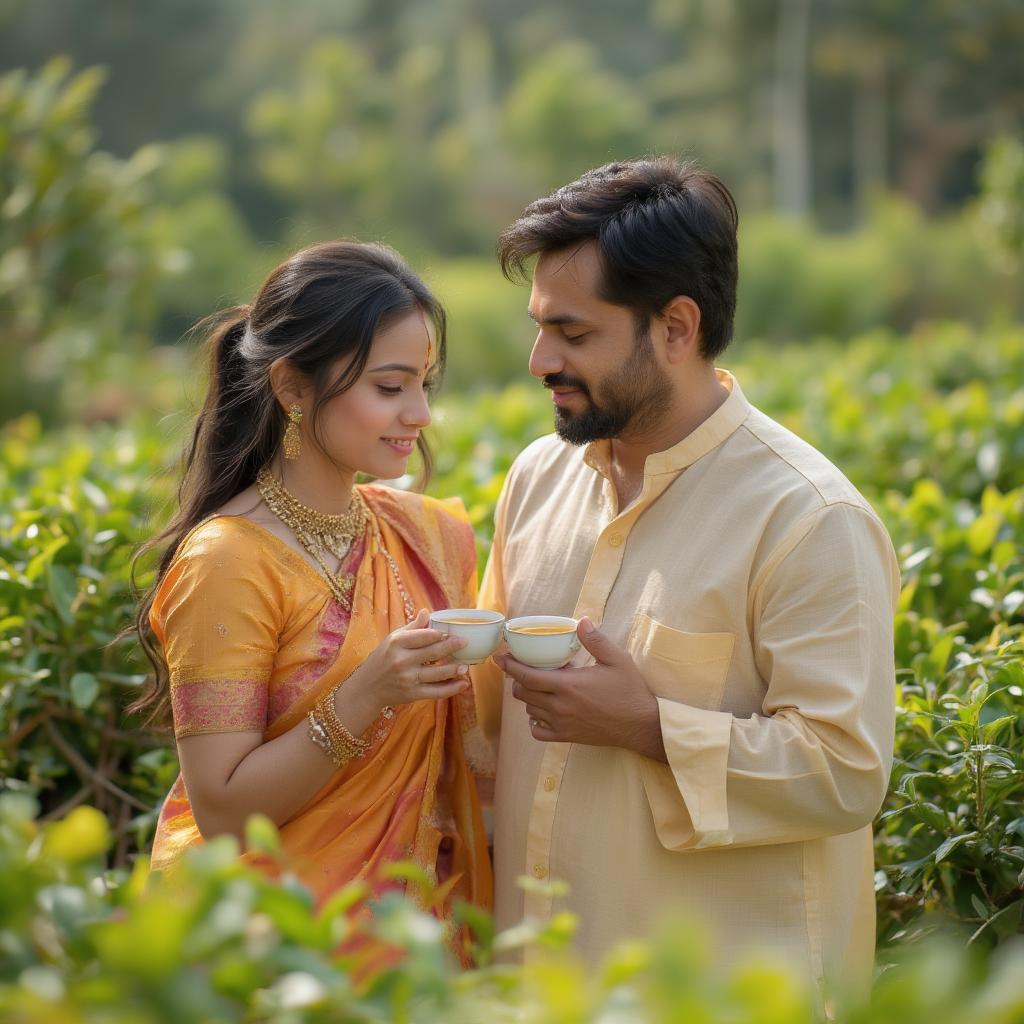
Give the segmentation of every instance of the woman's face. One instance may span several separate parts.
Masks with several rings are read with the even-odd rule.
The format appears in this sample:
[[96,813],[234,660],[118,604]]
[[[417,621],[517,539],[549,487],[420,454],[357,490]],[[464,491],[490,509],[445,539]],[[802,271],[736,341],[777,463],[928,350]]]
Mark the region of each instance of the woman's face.
[[366,367],[353,386],[327,403],[321,412],[320,433],[324,446],[336,465],[352,472],[361,472],[383,479],[392,479],[403,475],[420,433],[431,421],[427,394],[434,381],[437,352],[433,326],[423,312],[417,309],[379,330],[374,337]]

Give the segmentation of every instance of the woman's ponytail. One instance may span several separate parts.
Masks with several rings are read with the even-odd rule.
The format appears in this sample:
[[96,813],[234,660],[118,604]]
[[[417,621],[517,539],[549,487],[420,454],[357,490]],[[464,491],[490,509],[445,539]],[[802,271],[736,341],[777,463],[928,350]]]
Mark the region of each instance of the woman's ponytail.
[[[139,550],[132,564],[133,581],[140,556],[160,550],[154,582],[141,599],[135,627],[156,675],[145,693],[127,710],[147,713],[149,720],[165,718],[170,705],[167,667],[148,621],[156,592],[187,533],[253,484],[260,469],[272,461],[286,429],[286,416],[273,391],[270,370],[277,360],[286,360],[291,369],[312,385],[314,401],[309,420],[309,439],[326,454],[319,415],[328,402],[352,386],[364,370],[377,330],[416,310],[432,319],[436,334],[436,366],[443,369],[446,346],[446,323],[443,309],[431,292],[392,249],[379,245],[340,241],[308,247],[280,264],[264,282],[252,306],[236,306],[202,322],[195,330],[207,334],[208,389],[185,452],[177,510],[165,528]],[[429,468],[429,453],[420,437],[423,465]]]
[[156,673],[147,691],[126,709],[131,713],[146,713],[150,722],[166,721],[169,705],[166,666],[149,624],[149,615],[157,588],[185,536],[203,520],[253,483],[259,470],[269,460],[277,446],[283,429],[264,365],[247,357],[245,350],[251,307],[241,305],[201,322],[195,330],[207,330],[208,387],[184,454],[182,479],[178,492],[178,510],[166,527],[139,550],[132,561],[133,583],[139,559],[154,549],[163,548],[154,584],[141,599],[135,626],[146,654]]

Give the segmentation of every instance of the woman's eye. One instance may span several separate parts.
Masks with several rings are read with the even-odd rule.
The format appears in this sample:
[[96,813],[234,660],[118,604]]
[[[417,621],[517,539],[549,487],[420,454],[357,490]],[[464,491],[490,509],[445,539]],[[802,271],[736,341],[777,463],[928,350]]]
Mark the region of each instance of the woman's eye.
[[403,392],[403,388],[400,386],[394,386],[378,385],[379,391],[383,394],[391,396],[395,396]]

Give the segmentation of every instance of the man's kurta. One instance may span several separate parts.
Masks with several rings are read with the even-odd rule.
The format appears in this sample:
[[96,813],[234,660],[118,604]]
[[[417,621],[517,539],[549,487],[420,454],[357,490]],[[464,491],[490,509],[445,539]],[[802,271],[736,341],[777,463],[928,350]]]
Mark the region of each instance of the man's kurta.
[[[499,928],[566,908],[578,915],[577,948],[593,962],[623,938],[646,935],[662,917],[675,911],[703,920],[722,963],[756,949],[794,959],[818,978],[837,976],[858,988],[868,981],[872,966],[875,923],[871,821],[885,796],[893,748],[894,710],[893,614],[901,585],[888,533],[863,497],[825,457],[749,404],[731,374],[718,372],[730,396],[711,417],[675,447],[648,457],[642,491],[628,508],[619,510],[609,475],[609,442],[576,448],[551,435],[526,448],[508,475],[497,509],[495,540],[479,602],[512,616],[530,614],[588,615],[612,641],[628,649],[657,699],[668,766],[623,749],[536,741],[531,735],[525,706],[511,696],[511,683],[491,661],[473,670],[481,721],[498,746],[495,810],[496,912]],[[515,881],[521,875],[569,882],[564,898],[522,889]],[[573,664],[593,662],[583,650]]]

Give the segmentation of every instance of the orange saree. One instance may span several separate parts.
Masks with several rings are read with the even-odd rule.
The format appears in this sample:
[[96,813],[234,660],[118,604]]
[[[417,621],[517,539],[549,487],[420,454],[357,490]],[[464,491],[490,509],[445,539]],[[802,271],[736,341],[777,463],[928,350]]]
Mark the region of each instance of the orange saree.
[[[259,729],[268,741],[298,724],[322,694],[342,683],[390,632],[406,623],[404,605],[384,549],[392,556],[415,608],[472,607],[475,603],[476,559],[473,535],[462,505],[377,486],[362,486],[372,526],[350,554],[348,570],[357,573],[351,612],[339,606],[312,564],[268,531],[243,517],[215,516],[198,525],[183,541],[158,590],[149,618],[168,663],[176,735]],[[397,706],[392,719],[379,719],[367,754],[346,764],[279,832],[289,866],[312,891],[318,906],[349,881],[363,880],[374,896],[402,884],[381,876],[384,866],[398,860],[413,860],[438,882],[440,900],[432,912],[449,921],[455,899],[490,907],[491,871],[473,772],[487,773],[488,747],[477,727],[471,691],[450,699]],[[179,775],[161,810],[150,863],[154,870],[170,869],[186,848],[201,841],[183,781]]]

